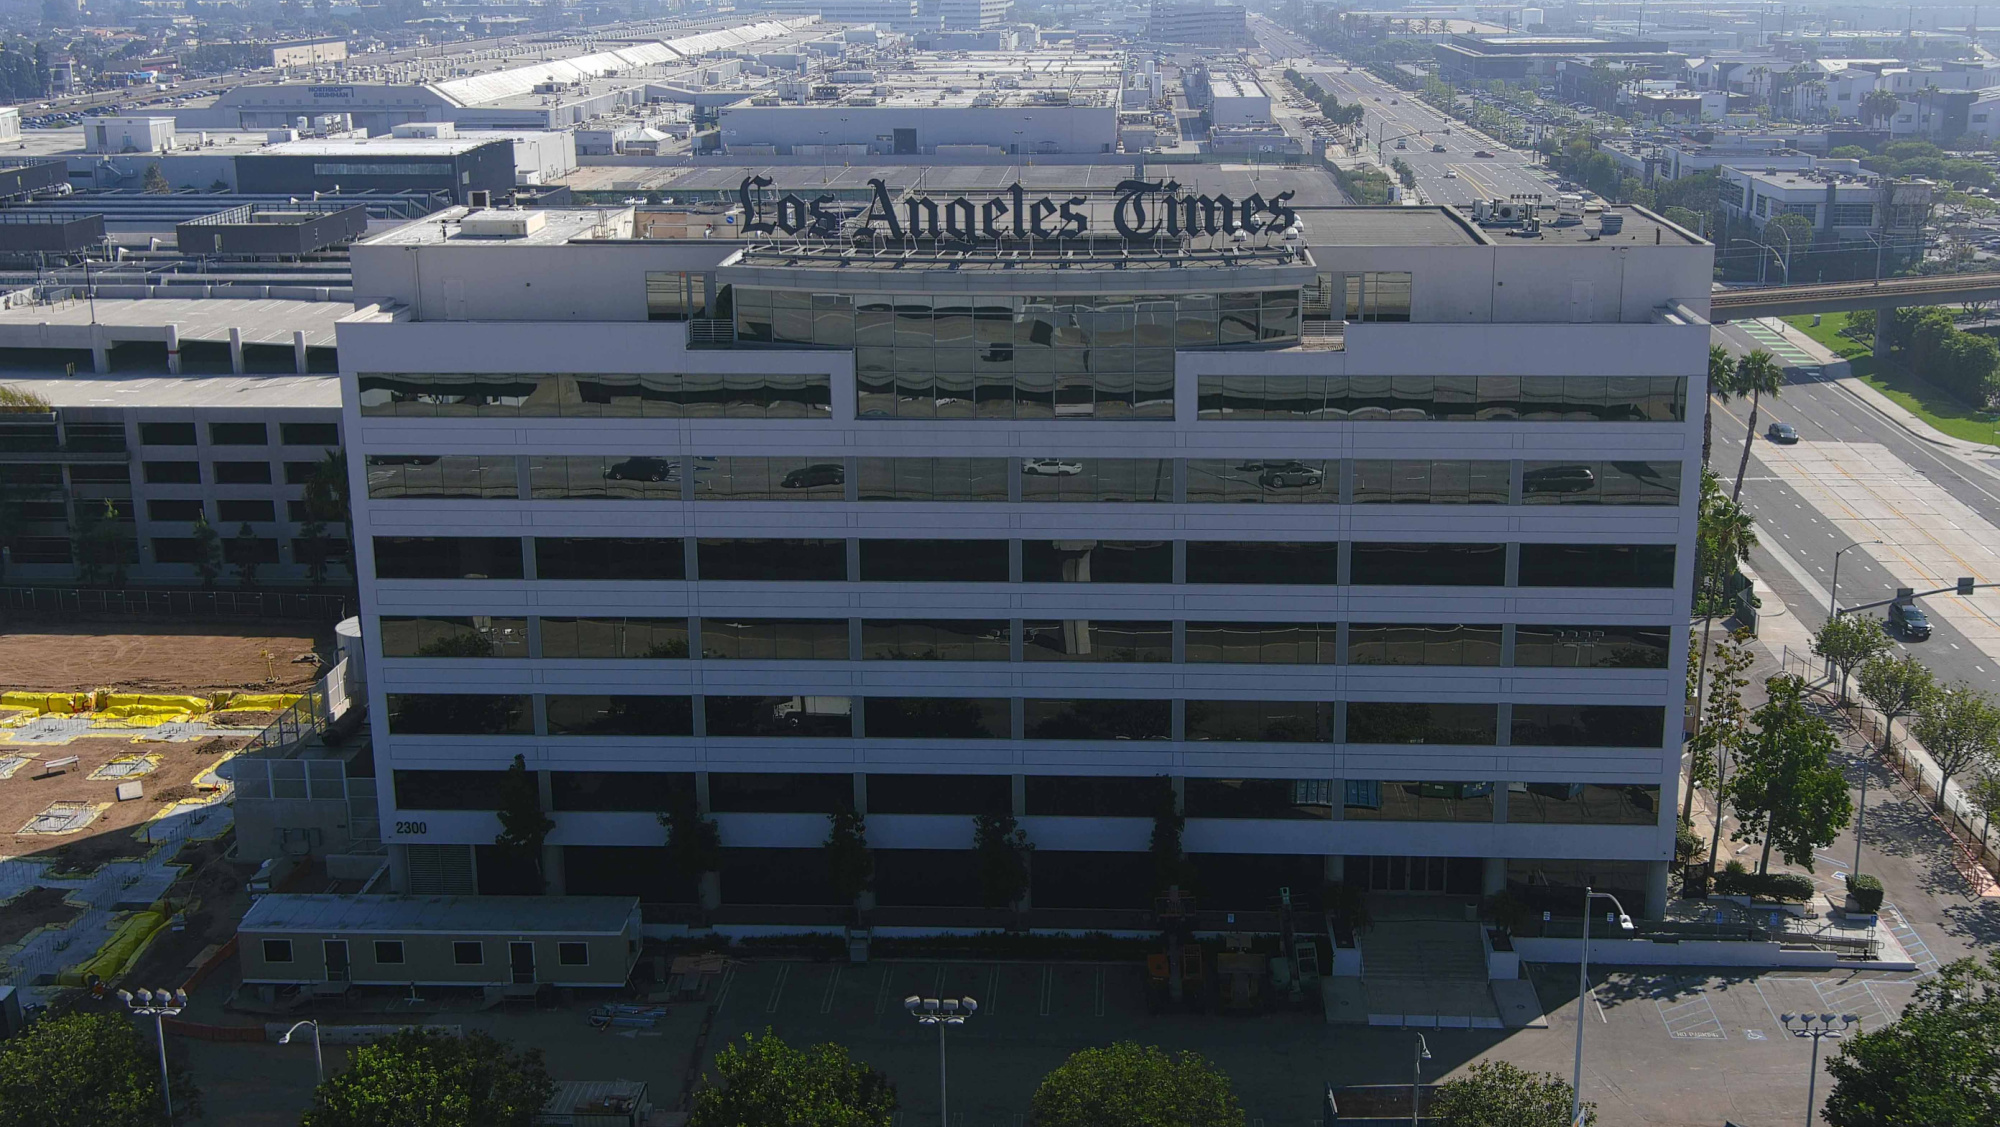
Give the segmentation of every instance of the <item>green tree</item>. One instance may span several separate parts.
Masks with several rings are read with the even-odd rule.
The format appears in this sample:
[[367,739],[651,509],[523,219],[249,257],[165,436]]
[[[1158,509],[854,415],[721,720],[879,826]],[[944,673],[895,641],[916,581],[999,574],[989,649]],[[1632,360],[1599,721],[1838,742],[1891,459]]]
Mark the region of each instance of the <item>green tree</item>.
[[1758,730],[1740,749],[1736,774],[1724,789],[1739,821],[1735,839],[1764,843],[1757,871],[1766,874],[1774,846],[1789,863],[1813,871],[1814,849],[1831,843],[1852,818],[1853,808],[1844,777],[1832,759],[1840,741],[1829,724],[1809,709],[1801,679],[1781,675],[1767,682],[1769,700],[1750,717]]
[[[1487,1060],[1473,1065],[1465,1075],[1438,1086],[1430,1105],[1430,1118],[1442,1127],[1572,1127],[1570,1111],[1574,1091],[1569,1083],[1550,1073],[1531,1073],[1505,1061]],[[1596,1122],[1595,1104],[1585,1101],[1580,1123],[1588,1127]]]
[[255,587],[258,566],[257,551],[258,544],[251,523],[241,522],[234,538],[235,564],[238,569],[241,585],[247,587]]
[[1825,658],[1841,672],[1840,701],[1846,704],[1848,684],[1852,671],[1889,652],[1893,646],[1879,620],[1863,615],[1838,615],[1828,620],[1813,637],[1812,648],[1814,653]]
[[1768,352],[1760,349],[1747,354],[1738,362],[1732,392],[1735,396],[1749,397],[1751,404],[1743,449],[1730,501],[1738,502],[1755,435],[1762,395],[1777,396],[1784,381],[1783,369]]
[[975,853],[980,874],[983,902],[991,908],[1017,904],[1028,892],[1030,885],[1030,857],[1034,847],[1011,813],[995,812],[975,815]]
[[[44,1018],[0,1045],[0,1127],[158,1127],[163,1118],[156,1047],[147,1043],[132,1020],[123,1014],[99,1012]],[[174,1068],[171,1082],[175,1105],[173,1123],[200,1113],[200,1091],[183,1069]]]
[[1193,881],[1192,867],[1184,854],[1182,843],[1185,824],[1185,818],[1178,808],[1170,780],[1162,776],[1157,778],[1154,816],[1149,848],[1154,862],[1156,892],[1163,893],[1176,886],[1185,891],[1192,891]]
[[[1707,383],[1711,397],[1734,388],[1735,358],[1722,344],[1711,344],[1708,355]],[[1714,412],[1712,404],[1707,404],[1704,413],[1703,443],[1701,465],[1705,468],[1711,464],[1713,418]]]
[[156,162],[148,165],[142,179],[141,189],[144,194],[170,194],[173,189]]
[[347,496],[348,489],[345,451],[328,450],[307,478],[302,491],[302,503],[308,519],[301,524],[301,536],[306,542],[310,581],[316,584],[323,581],[327,564],[333,561],[332,544],[348,542],[344,539],[330,539],[328,534],[334,526],[347,526],[350,520]]
[[2000,710],[1987,694],[1961,682],[1934,692],[1921,703],[1909,729],[1937,765],[1941,776],[1937,787],[1936,808],[1943,811],[1948,783],[1968,770],[1992,766],[2000,754]]
[[1968,957],[1944,966],[1937,975],[1918,985],[1913,1000],[1895,1022],[1870,1032],[1850,1036],[1826,1065],[1834,1083],[1821,1116],[1831,1127],[1987,1127],[2000,1121],[2000,953],[1990,953],[1986,965]]
[[522,754],[517,754],[501,779],[498,816],[501,828],[493,843],[503,855],[523,866],[532,865],[538,880],[545,883],[546,876],[543,870],[543,844],[556,823],[542,810],[538,773],[528,771]]
[[328,1078],[313,1093],[313,1103],[301,1120],[302,1127],[530,1127],[555,1090],[539,1049],[517,1050],[509,1043],[476,1030],[461,1037],[428,1029],[407,1028],[351,1052],[349,1068]]
[[1858,115],[1871,124],[1878,124],[1894,117],[1900,108],[1900,102],[1893,93],[1885,89],[1870,90],[1856,105]]
[[852,904],[869,888],[873,874],[873,860],[866,841],[865,817],[853,811],[838,811],[830,815],[829,834],[823,845],[835,897],[841,904]]
[[118,523],[119,511],[111,499],[106,499],[99,505],[79,500],[78,546],[79,578],[86,585],[105,583],[122,586],[125,578],[130,541]]
[[1893,726],[1896,719],[1914,713],[1938,690],[1932,672],[1913,656],[1891,657],[1885,653],[1865,663],[1857,673],[1856,686],[1860,695],[1884,715],[1883,750],[1894,750]]
[[1245,1122],[1228,1077],[1192,1050],[1170,1055],[1155,1046],[1141,1046],[1133,1042],[1119,1042],[1107,1047],[1080,1050],[1043,1078],[1031,1100],[1030,1121],[1037,1127],[1240,1127]]
[[675,793],[668,808],[658,813],[657,820],[666,832],[665,859],[669,872],[684,879],[698,880],[705,874],[720,869],[721,849],[718,823],[700,813],[695,793],[690,788]]
[[761,1038],[747,1032],[740,1043],[729,1043],[715,1056],[712,1073],[695,1097],[687,1127],[891,1127],[898,1101],[895,1087],[881,1072],[850,1058],[845,1047],[827,1042],[795,1050],[767,1029]]
[[194,546],[195,566],[203,588],[212,588],[221,573],[221,552],[219,535],[207,521],[205,505],[198,513],[191,530],[191,537]]
[[1738,752],[1748,734],[1748,714],[1741,694],[1750,682],[1745,674],[1755,662],[1747,631],[1737,631],[1714,645],[1715,667],[1707,689],[1707,697],[1693,738],[1689,742],[1689,784],[1685,791],[1681,822],[1691,822],[1693,794],[1696,786],[1718,787],[1727,762]]

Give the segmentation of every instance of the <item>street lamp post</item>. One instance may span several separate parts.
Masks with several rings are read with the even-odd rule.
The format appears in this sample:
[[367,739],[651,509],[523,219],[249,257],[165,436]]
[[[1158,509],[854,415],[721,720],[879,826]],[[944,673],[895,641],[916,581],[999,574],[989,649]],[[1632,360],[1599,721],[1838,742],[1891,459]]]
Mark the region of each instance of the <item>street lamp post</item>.
[[1829,604],[1829,618],[1837,617],[1839,613],[1837,602],[1838,575],[1841,556],[1846,552],[1862,545],[1880,545],[1884,542],[1876,538],[1865,541],[1858,541],[1838,550],[1834,555],[1834,562]]
[[1423,1034],[1417,1033],[1414,1051],[1412,1097],[1412,1127],[1419,1127],[1419,1096],[1421,1084],[1421,1067],[1423,1062],[1432,1058]]
[[1806,1127],[1811,1127],[1813,1110],[1816,1093],[1817,1065],[1821,1040],[1827,1038],[1838,1039],[1860,1023],[1856,1014],[1836,1015],[1831,1013],[1811,1014],[1798,1014],[1786,1013],[1780,1016],[1784,1028],[1798,1038],[1810,1038],[1813,1043],[1806,1115]]
[[173,1121],[169,1072],[164,1039],[163,1018],[181,1013],[188,1002],[185,990],[168,991],[164,989],[154,991],[142,988],[137,993],[136,1001],[132,992],[121,989],[116,994],[133,1014],[155,1017],[162,1082],[163,1108],[169,1125]]
[[927,998],[911,995],[904,999],[905,1009],[922,1025],[935,1025],[939,1031],[940,1070],[940,1114],[942,1127],[949,1127],[947,1100],[947,1081],[945,1043],[945,1027],[951,1025],[961,1025],[979,1009],[976,1000],[968,996],[960,998]]
[[278,1043],[282,1045],[289,1044],[298,1029],[309,1026],[312,1028],[317,1080],[318,1084],[323,1085],[325,1080],[324,1073],[322,1048],[319,1023],[312,1019],[306,1019],[295,1024],[280,1037]]
[[1596,892],[1591,887],[1585,887],[1584,895],[1579,977],[1579,989],[1573,1082],[1573,1096],[1570,1120],[1572,1125],[1577,1123],[1582,1113],[1581,1082],[1586,1018],[1586,1001],[1589,994],[1588,967],[1591,937],[1591,904],[1594,899],[1601,898],[1610,901],[1617,910],[1616,920],[1622,931],[1631,932],[1634,928],[1630,917],[1623,908],[1621,903],[1613,894]]

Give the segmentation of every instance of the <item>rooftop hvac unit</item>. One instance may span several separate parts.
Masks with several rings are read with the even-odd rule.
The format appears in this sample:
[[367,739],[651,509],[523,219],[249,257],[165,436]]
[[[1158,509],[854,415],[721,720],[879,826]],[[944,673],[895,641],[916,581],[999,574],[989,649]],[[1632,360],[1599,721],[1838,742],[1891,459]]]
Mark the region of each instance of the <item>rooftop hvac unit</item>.
[[1600,235],[1615,235],[1622,231],[1623,215],[1606,211],[1600,216]]

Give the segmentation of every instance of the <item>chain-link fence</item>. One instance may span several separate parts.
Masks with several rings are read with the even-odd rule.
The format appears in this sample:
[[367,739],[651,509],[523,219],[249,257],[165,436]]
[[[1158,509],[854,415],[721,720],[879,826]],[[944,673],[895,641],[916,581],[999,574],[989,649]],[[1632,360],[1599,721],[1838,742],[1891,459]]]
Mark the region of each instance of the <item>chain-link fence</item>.
[[350,616],[358,600],[351,589],[329,592],[276,590],[140,588],[110,589],[62,587],[0,586],[0,611],[51,616],[101,615],[133,617],[187,618],[263,618],[296,619],[333,623]]

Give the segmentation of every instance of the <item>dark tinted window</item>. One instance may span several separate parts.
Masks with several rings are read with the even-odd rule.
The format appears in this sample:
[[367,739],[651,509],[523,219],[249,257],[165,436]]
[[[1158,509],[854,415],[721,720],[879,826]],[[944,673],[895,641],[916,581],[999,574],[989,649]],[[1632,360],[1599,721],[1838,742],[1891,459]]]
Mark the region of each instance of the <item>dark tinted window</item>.
[[268,963],[289,963],[293,961],[293,945],[291,940],[266,939],[262,941],[263,960]]
[[1025,701],[1025,730],[1028,739],[1079,739],[1130,740],[1169,739],[1171,730],[1171,706],[1168,700],[1032,700]]
[[1007,699],[991,698],[870,697],[866,699],[865,726],[869,738],[1006,739],[1012,736],[1010,703]]
[[131,477],[129,465],[121,464],[72,464],[70,468],[70,477],[72,482],[85,483],[130,483]]
[[1432,585],[1503,586],[1505,579],[1505,546],[1500,544],[1402,543],[1356,543],[1351,552],[1351,581],[1356,585]]
[[1185,705],[1186,737],[1190,740],[1261,742],[1324,742],[1332,739],[1333,706],[1330,702],[1241,700],[1219,701],[1188,700]]
[[1569,783],[1516,783],[1509,784],[1507,820],[1511,823],[1550,824],[1653,825],[1658,823],[1660,790],[1659,785],[1600,785]]
[[1187,583],[1300,584],[1330,585],[1338,583],[1338,544],[1334,542],[1266,542],[1188,541],[1187,546]]
[[820,456],[771,457],[763,456],[727,456],[693,458],[693,497],[698,500],[737,500],[840,501],[845,499],[845,466],[838,458]]
[[684,542],[678,538],[558,538],[538,537],[534,540],[538,578],[566,580],[680,580],[685,578]]
[[499,810],[505,771],[484,770],[397,770],[392,773],[397,807],[403,810]]
[[201,483],[200,463],[190,461],[145,461],[143,465],[145,481],[150,484],[197,484]]
[[1671,628],[1665,627],[1591,626],[1549,626],[1517,625],[1514,664],[1523,667],[1664,669],[1669,665]]
[[848,620],[792,619],[739,619],[705,618],[701,620],[701,649],[703,658],[720,659],[792,660],[848,660]]
[[452,616],[385,616],[378,620],[383,657],[528,657],[526,617]]
[[847,579],[845,541],[836,539],[703,539],[697,541],[699,576],[706,581],[842,581]]
[[1497,666],[1501,663],[1502,628],[1496,625],[1394,625],[1354,623],[1349,625],[1349,664],[1392,665]]
[[1338,503],[1340,490],[1338,459],[1288,460],[1190,459],[1187,463],[1187,501],[1194,503]]
[[1173,500],[1172,462],[1161,459],[1080,458],[1046,457],[1022,459],[1022,497],[1023,501],[1084,502],[1164,502]]
[[1009,659],[1009,623],[1005,620],[865,620],[862,624],[862,658],[873,660],[972,660],[1005,661]]
[[1027,813],[1031,815],[1119,817],[1152,817],[1168,799],[1170,787],[1167,779],[1157,776],[1031,776],[1025,779]]
[[853,810],[854,787],[852,774],[805,774],[785,772],[761,773],[718,773],[709,776],[710,809],[719,813],[829,813]]
[[1603,545],[1521,544],[1519,586],[1622,587],[1672,587],[1674,579],[1675,553],[1674,545]]
[[268,484],[271,480],[270,463],[263,461],[217,461],[212,464],[217,484]]
[[388,694],[389,730],[396,734],[532,734],[532,715],[527,696],[470,694],[392,694]]
[[631,735],[686,736],[692,734],[692,698],[685,696],[575,695],[549,695],[546,700],[548,730],[550,735]]
[[1185,627],[1185,661],[1196,663],[1335,664],[1337,628],[1333,623],[1268,623],[1188,622]]
[[1007,460],[1003,458],[944,458],[912,457],[904,458],[860,458],[858,498],[864,501],[1006,501],[1008,496]]
[[148,502],[148,517],[154,521],[194,521],[202,515],[203,503],[199,500],[176,500],[154,499]]
[[374,537],[374,555],[377,578],[388,579],[519,579],[524,575],[520,539],[512,537],[469,538],[465,537],[378,537]]
[[268,441],[266,424],[259,422],[214,422],[209,425],[211,445],[266,445]]
[[1548,462],[1532,461],[1525,463],[1523,477],[1523,503],[1528,504],[1678,505],[1681,463],[1666,461],[1604,461]]
[[1023,650],[1026,660],[1048,660],[1126,662],[1170,662],[1172,658],[1172,624],[1168,622],[1111,622],[1087,620],[1031,620],[1023,623]]
[[776,697],[706,696],[704,703],[708,736],[721,737],[794,736],[823,737],[845,737],[853,735],[849,698],[841,696]]
[[666,811],[693,802],[694,775],[690,773],[633,771],[555,771],[550,773],[552,805],[555,810],[591,811]]
[[370,499],[513,499],[519,496],[517,462],[512,455],[441,455],[390,454],[365,457],[365,485]]
[[287,461],[283,463],[284,479],[287,484],[300,485],[309,483],[322,464],[318,462],[302,461]]
[[178,446],[192,446],[198,444],[195,424],[191,422],[152,422],[139,424],[140,442],[145,445]]
[[1006,582],[1008,578],[1008,542],[1004,540],[895,540],[865,539],[860,542],[860,580],[875,582]]
[[1497,738],[1497,706],[1492,704],[1457,704],[1402,702],[1350,702],[1347,706],[1346,741],[1352,743],[1407,744],[1494,744]]
[[1485,782],[1343,780],[1343,817],[1350,820],[1491,822],[1493,817],[1493,783]]
[[286,445],[335,447],[339,445],[339,428],[337,423],[288,423],[280,424],[281,442]]
[[[868,774],[867,779],[867,806],[869,814],[973,815],[983,813],[1005,813],[1011,811],[1011,779],[1001,775]],[[869,703],[869,722],[872,735],[875,701]]]
[[542,657],[554,658],[684,659],[689,656],[687,620],[682,618],[555,617],[543,616],[541,620]]
[[373,944],[375,963],[385,965],[397,965],[405,962],[405,950],[403,941],[395,940],[375,940]]
[[245,522],[267,522],[275,520],[275,505],[271,500],[226,499],[217,501],[219,522],[230,524]]
[[1382,503],[1407,504],[1506,504],[1510,489],[1510,465],[1503,461],[1400,460],[1359,460],[1354,463],[1353,502],[1359,504]]
[[[155,537],[153,541],[155,560],[159,563],[192,564],[201,562],[202,548],[190,537]],[[16,539],[13,556],[15,562],[30,562],[24,560],[20,549],[21,539]],[[65,550],[61,558],[50,562],[68,563],[67,540],[61,540]]]
[[1172,579],[1172,545],[1168,542],[1105,541],[1083,540],[1067,541],[1029,540],[1022,543],[1024,582],[1170,583]]
[[1184,780],[1184,808],[1187,817],[1275,819],[1330,819],[1332,812],[1331,798],[1334,784],[1332,780],[1250,779],[1203,778],[1190,776]]
[[1589,746],[1655,748],[1661,746],[1664,732],[1664,708],[1656,706],[1596,705],[1532,705],[1516,704],[1513,709],[1512,743],[1518,746]]

